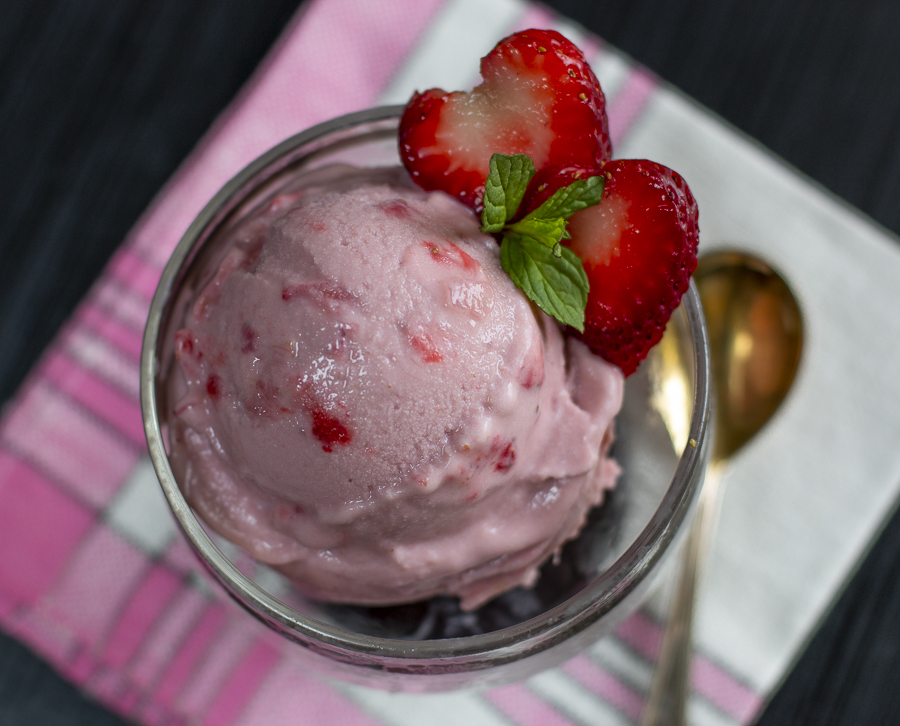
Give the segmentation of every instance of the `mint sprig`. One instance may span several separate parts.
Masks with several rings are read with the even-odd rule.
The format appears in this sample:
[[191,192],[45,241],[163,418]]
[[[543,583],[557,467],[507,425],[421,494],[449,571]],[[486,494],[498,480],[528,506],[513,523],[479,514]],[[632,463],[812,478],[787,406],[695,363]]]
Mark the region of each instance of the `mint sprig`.
[[566,229],[567,223],[563,217],[548,219],[527,217],[508,226],[509,231],[521,235],[533,238],[550,248],[557,247],[561,239],[568,239],[569,235]]
[[539,219],[546,219],[567,218],[576,212],[599,203],[602,197],[605,181],[603,176],[594,176],[572,182],[569,186],[559,189],[537,209],[527,216]]
[[532,237],[513,233],[505,236],[501,243],[501,264],[516,285],[541,309],[561,322],[583,332],[588,289],[588,281],[580,259],[573,251],[557,244],[558,256],[553,249]]
[[484,207],[482,218],[484,232],[497,233],[502,231],[508,219],[512,218],[517,211],[529,183],[536,171],[532,161],[528,156],[523,154],[513,155],[494,154],[490,161],[490,172],[485,184]]
[[539,207],[521,219],[510,224],[509,220],[515,217],[528,186],[536,172],[531,159],[526,155],[512,155],[494,154],[490,161],[490,170],[485,187],[482,231],[501,235],[501,263],[504,270],[523,293],[541,309],[561,322],[583,332],[589,283],[581,261],[575,253],[560,244],[561,240],[568,239],[567,220],[574,213],[600,202],[605,178],[598,176],[576,180],[567,187],[559,189]]

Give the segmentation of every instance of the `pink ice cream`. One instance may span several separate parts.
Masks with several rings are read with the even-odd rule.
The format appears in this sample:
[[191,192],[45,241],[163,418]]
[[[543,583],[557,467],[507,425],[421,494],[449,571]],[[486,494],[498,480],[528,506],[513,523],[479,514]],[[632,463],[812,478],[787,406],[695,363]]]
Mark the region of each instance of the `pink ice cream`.
[[195,298],[176,337],[178,379],[172,389],[171,460],[187,499],[211,528],[292,578],[305,593],[317,599],[366,604],[404,603],[439,594],[460,595],[464,608],[473,608],[512,586],[533,584],[539,566],[575,534],[618,476],[618,466],[606,456],[623,390],[622,373],[561,334],[555,322],[534,309],[501,269],[497,242],[482,232],[472,212],[444,194],[421,192],[399,170],[361,171],[342,168],[320,186],[277,198],[233,233],[232,247],[211,281]]

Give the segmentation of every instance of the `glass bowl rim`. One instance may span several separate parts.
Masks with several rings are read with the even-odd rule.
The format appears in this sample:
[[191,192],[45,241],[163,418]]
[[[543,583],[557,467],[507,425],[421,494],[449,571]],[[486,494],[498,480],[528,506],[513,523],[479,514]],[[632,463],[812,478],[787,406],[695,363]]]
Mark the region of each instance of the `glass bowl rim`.
[[227,591],[256,616],[303,643],[320,643],[327,650],[338,649],[387,661],[436,661],[500,653],[514,647],[519,655],[499,656],[504,660],[523,658],[523,641],[540,651],[583,630],[612,609],[643,581],[678,535],[682,523],[696,500],[702,478],[697,468],[707,465],[711,394],[709,344],[699,296],[693,281],[682,302],[690,330],[695,373],[689,436],[697,445],[686,445],[666,492],[649,522],[621,556],[604,572],[565,602],[522,623],[482,634],[431,640],[394,639],[361,634],[303,614],[282,603],[238,570],[213,542],[182,495],[168,461],[159,420],[156,393],[156,377],[159,370],[159,334],[170,303],[174,300],[176,281],[204,240],[203,232],[219,222],[229,204],[235,207],[242,193],[263,184],[289,164],[277,164],[299,148],[369,126],[386,130],[396,126],[404,106],[383,106],[337,117],[290,137],[255,159],[223,186],[196,217],[178,243],[164,269],[150,306],[140,361],[140,389],[143,420],[150,457],[163,491],[180,526],[201,558]]

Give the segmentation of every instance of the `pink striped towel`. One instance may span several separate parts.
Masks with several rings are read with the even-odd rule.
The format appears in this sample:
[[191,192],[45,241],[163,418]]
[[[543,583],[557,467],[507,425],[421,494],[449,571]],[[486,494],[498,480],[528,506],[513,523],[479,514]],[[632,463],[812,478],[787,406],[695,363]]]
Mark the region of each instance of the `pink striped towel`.
[[[629,662],[650,671],[660,627],[644,614],[630,619],[614,638],[625,667],[585,654],[544,678],[482,694],[418,697],[383,694],[319,681],[295,661],[291,646],[263,628],[198,579],[195,560],[171,523],[146,455],[138,399],[138,363],[144,319],[163,264],[193,217],[225,181],[256,156],[285,137],[328,118],[382,103],[429,65],[429,48],[419,41],[461,33],[458,17],[467,4],[452,0],[316,0],[305,6],[252,80],[149,209],[22,388],[0,425],[0,550],[18,555],[0,558],[0,624],[100,701],[127,717],[143,724],[206,724],[214,726],[423,723],[452,723],[515,724],[628,723],[638,719],[646,687],[629,675]],[[658,86],[653,76],[622,61],[596,38],[577,38],[598,63],[611,67],[610,116],[615,141],[625,136]],[[711,660],[702,658],[697,671],[697,690],[720,723],[746,723],[760,706],[759,696]],[[565,24],[539,7],[512,0],[497,4],[482,32],[492,38],[487,46],[516,28]]]

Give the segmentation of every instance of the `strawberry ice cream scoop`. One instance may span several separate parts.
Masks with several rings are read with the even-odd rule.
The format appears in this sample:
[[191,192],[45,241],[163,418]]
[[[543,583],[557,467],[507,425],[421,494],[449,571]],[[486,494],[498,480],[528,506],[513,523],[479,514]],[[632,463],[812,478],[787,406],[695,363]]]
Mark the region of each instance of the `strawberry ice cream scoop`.
[[565,340],[554,322],[534,309],[501,269],[497,242],[482,233],[472,212],[443,193],[420,191],[398,170],[361,171],[343,167],[318,186],[275,198],[231,234],[230,249],[210,281],[197,293],[176,336],[177,372],[170,388],[171,461],[187,499],[211,528],[292,578],[305,593],[317,599],[365,604],[394,604],[445,594],[460,595],[464,608],[474,608],[509,587],[532,584],[540,565],[578,532],[589,509],[600,502],[619,474],[617,464],[606,456],[623,390],[623,374],[574,340]]

